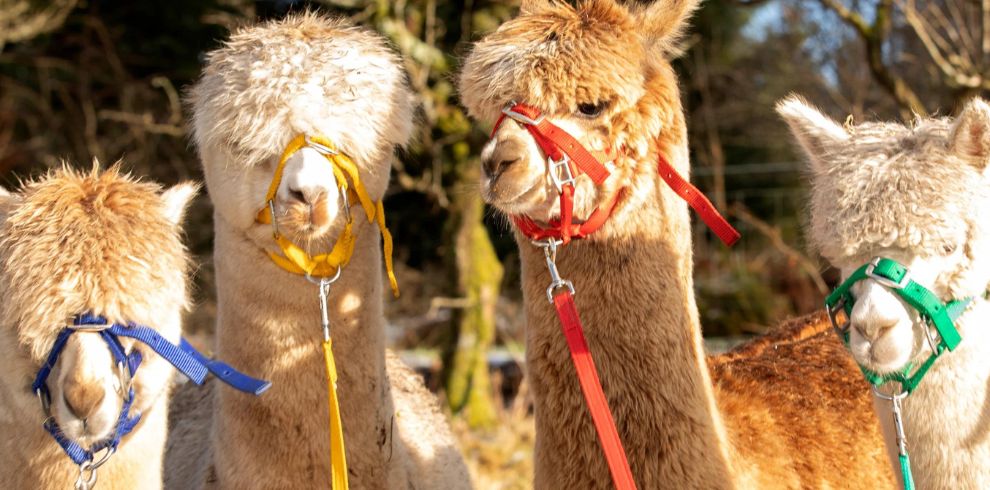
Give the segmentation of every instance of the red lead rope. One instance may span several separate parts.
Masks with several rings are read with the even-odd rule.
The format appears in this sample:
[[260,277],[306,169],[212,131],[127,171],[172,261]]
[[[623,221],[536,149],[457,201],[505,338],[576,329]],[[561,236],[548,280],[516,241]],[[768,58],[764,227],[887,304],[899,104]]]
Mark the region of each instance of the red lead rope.
[[636,490],[636,485],[619,436],[592,357],[585,338],[579,316],[572,295],[568,289],[562,293],[554,295],[553,299],[578,377],[582,391],[594,423],[615,487],[619,490]]

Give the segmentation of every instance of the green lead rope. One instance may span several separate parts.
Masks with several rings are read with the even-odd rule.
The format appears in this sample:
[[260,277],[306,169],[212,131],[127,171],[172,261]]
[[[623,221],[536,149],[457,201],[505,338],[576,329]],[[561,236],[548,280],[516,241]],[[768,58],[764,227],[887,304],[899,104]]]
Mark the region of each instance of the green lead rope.
[[[945,303],[928,289],[912,280],[906,267],[890,259],[878,257],[854,272],[826,298],[825,306],[832,323],[843,342],[849,347],[849,321],[855,301],[851,291],[853,285],[862,280],[871,279],[896,294],[917,311],[925,323],[934,327],[939,336],[938,342],[932,346],[933,353],[916,368],[914,363],[909,363],[898,372],[882,374],[876,373],[860,365],[865,378],[870,382],[877,397],[891,401],[895,426],[901,473],[905,490],[915,490],[901,412],[901,400],[913,392],[939,356],[944,352],[954,350],[962,340],[954,322],[966,309],[972,301],[972,297]],[[896,382],[900,384],[902,392],[894,395],[884,395],[878,389],[888,382]],[[837,318],[838,311],[845,311],[846,321],[840,324]]]

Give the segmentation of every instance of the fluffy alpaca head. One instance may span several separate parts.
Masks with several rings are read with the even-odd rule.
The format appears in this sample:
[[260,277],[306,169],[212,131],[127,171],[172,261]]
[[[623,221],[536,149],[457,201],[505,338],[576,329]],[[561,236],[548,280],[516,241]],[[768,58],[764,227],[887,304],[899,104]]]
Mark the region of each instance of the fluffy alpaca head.
[[[636,158],[645,155],[663,128],[660,97],[671,89],[657,90],[657,85],[673,77],[669,61],[686,22],[701,0],[660,0],[645,6],[627,6],[611,0],[583,0],[575,5],[555,0],[524,0],[520,14],[476,44],[466,60],[459,84],[461,99],[473,117],[493,124],[509,101],[523,102],[540,109],[550,120],[571,134],[589,149],[621,148],[630,158],[617,158],[617,171],[600,194],[609,195],[635,171]],[[486,200],[505,212],[545,219],[559,212],[544,155],[525,129],[510,121],[502,125],[481,155],[485,172],[481,183]],[[599,191],[586,176],[578,178],[575,213],[585,213],[597,203]]]
[[[810,161],[811,192],[810,240],[826,259],[842,270],[844,278],[876,256],[891,258],[909,267],[912,278],[945,300],[968,297],[982,297],[990,284],[990,225],[978,211],[990,208],[990,106],[979,98],[970,102],[956,119],[920,119],[910,126],[893,123],[870,123],[842,126],[794,96],[779,103],[778,112],[784,117]],[[890,291],[867,279],[852,289],[857,302],[852,313],[851,349],[858,362],[880,373],[896,370],[930,352],[924,329],[915,310]]]
[[[272,245],[270,228],[255,224],[255,215],[264,205],[265,196],[280,156],[288,143],[299,134],[322,135],[335,143],[339,150],[353,158],[372,199],[381,199],[387,186],[393,148],[407,144],[412,126],[412,97],[398,59],[380,35],[344,22],[308,13],[237,30],[222,47],[208,54],[202,78],[191,90],[189,98],[193,111],[193,133],[203,161],[208,186],[220,216],[264,246]],[[315,150],[307,147],[289,158],[275,201],[280,229],[299,243],[319,249],[341,230],[343,203],[329,162]]]
[[[181,333],[181,314],[189,306],[186,286],[189,261],[181,237],[180,219],[197,186],[183,183],[162,193],[158,185],[136,181],[115,168],[81,173],[64,167],[25,185],[19,193],[0,195],[0,292],[5,300],[0,305],[0,364],[7,375],[17,378],[17,389],[29,389],[34,376],[44,361],[58,333],[78,314],[92,312],[117,322],[133,322],[154,328],[171,341],[177,341]],[[114,427],[121,409],[120,381],[110,351],[97,333],[74,333],[48,379],[52,415],[68,437],[85,446],[106,438]],[[143,344],[121,339],[126,350],[139,349],[144,359],[133,381],[136,398],[132,410],[147,411],[171,383],[172,366]]]

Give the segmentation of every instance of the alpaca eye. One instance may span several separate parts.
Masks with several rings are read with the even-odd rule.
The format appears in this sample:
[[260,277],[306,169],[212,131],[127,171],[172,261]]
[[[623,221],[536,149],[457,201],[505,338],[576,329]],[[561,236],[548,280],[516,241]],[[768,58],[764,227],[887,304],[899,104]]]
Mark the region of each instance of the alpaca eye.
[[945,255],[950,255],[952,254],[956,251],[956,247],[957,248],[955,244],[947,244],[943,246],[943,251]]
[[608,105],[607,102],[600,102],[596,103],[582,103],[578,105],[578,110],[581,115],[588,117],[596,117],[600,115]]

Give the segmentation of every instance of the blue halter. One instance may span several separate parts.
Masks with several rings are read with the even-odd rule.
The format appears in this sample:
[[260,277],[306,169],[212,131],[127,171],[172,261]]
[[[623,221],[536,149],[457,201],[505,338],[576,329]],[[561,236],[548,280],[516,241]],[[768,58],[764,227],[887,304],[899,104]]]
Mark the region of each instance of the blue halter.
[[[240,391],[260,396],[270,387],[272,383],[245,375],[222,361],[209,359],[195,349],[183,337],[178,345],[172,344],[153,329],[130,323],[126,325],[111,324],[103,317],[90,314],[76,316],[72,326],[68,326],[59,333],[45,362],[39,370],[32,387],[41,401],[43,409],[48,417],[44,424],[45,428],[73,461],[83,469],[93,471],[114,453],[122,438],[136,426],[142,417],[139,412],[131,416],[130,410],[134,400],[134,392],[130,383],[143,359],[137,349],[127,354],[118,337],[128,337],[144,343],[197,385],[202,385],[208,373],[212,373],[221,381]],[[115,429],[108,438],[85,449],[65,436],[50,413],[51,397],[46,382],[70,336],[79,331],[98,333],[107,345],[120,371],[121,390],[125,393],[121,410]],[[94,455],[104,450],[108,452],[94,464]]]

